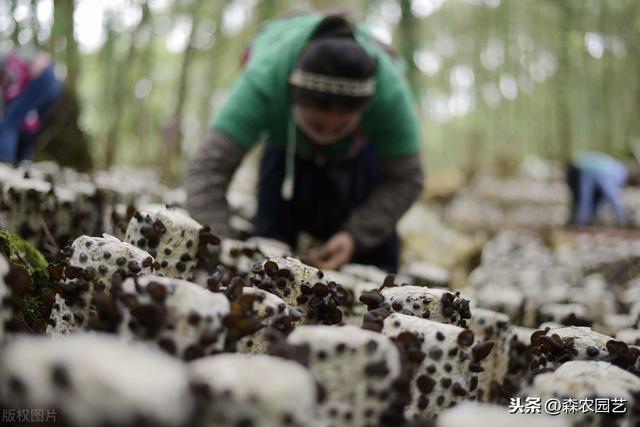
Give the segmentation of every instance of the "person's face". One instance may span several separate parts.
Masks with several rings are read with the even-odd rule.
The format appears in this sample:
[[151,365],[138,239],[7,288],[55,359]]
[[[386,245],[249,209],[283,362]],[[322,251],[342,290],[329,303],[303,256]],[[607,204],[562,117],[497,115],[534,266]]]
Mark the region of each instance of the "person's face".
[[355,131],[360,121],[362,114],[360,111],[346,111],[323,110],[313,107],[298,105],[293,105],[293,114],[295,122],[306,136],[319,145],[328,145],[346,136]]

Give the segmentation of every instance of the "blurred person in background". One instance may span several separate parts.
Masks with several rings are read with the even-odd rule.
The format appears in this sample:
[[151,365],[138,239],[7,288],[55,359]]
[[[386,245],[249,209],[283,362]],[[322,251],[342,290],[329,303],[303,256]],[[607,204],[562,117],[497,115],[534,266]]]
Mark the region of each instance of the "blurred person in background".
[[617,225],[623,227],[630,225],[629,220],[621,201],[622,190],[625,185],[630,184],[635,185],[638,180],[637,167],[631,163],[627,164],[604,153],[593,151],[588,151],[578,155],[567,167],[567,183],[570,189],[572,198],[570,224],[582,226],[591,225],[603,200],[611,205]]
[[351,25],[343,16],[315,13],[273,20],[260,31],[243,57],[244,67],[224,104],[215,114],[209,132],[192,160],[186,183],[188,208],[196,220],[211,225],[215,232],[223,236],[230,236],[229,220],[230,214],[225,195],[232,176],[245,154],[260,141],[265,141],[257,194],[258,204],[254,234],[287,242],[295,249],[299,232],[306,232],[326,243],[308,259],[321,269],[336,269],[347,262],[375,265],[392,272],[398,268],[400,244],[395,229],[398,220],[420,194],[424,179],[419,152],[420,144],[420,127],[409,89],[401,68],[388,50],[374,39],[364,27]]
[[61,96],[63,91],[63,83],[57,79],[54,70],[54,65],[49,55],[44,52],[28,47],[20,47],[11,51],[0,53],[0,161],[14,163],[31,158],[34,150],[35,136],[40,128],[41,122],[49,110]]

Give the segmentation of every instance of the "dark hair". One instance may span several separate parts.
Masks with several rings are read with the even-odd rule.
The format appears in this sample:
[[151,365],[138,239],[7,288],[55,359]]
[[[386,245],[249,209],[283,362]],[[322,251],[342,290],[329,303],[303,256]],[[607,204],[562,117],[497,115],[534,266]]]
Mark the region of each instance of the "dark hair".
[[[332,15],[326,17],[318,26],[312,35],[310,40],[302,51],[294,68],[304,71],[335,77],[359,79],[365,79],[373,77],[376,71],[377,63],[355,39],[352,27],[344,17],[339,15]],[[371,97],[367,96],[349,96],[332,94],[291,86],[292,103],[315,107],[324,110],[334,110],[355,111],[365,108]]]

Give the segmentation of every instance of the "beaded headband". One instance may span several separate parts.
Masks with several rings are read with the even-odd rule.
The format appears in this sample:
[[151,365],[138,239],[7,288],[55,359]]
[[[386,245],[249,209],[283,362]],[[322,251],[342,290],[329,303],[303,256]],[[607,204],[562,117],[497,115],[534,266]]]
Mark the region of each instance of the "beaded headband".
[[314,91],[344,96],[365,97],[373,95],[375,91],[375,78],[361,79],[341,78],[319,74],[312,73],[300,70],[296,70],[289,76],[289,83],[297,87]]

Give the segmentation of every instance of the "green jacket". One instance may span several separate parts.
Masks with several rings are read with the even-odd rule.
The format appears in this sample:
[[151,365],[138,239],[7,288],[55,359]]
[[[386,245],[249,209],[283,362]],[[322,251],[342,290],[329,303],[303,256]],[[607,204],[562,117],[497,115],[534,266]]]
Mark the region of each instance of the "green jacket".
[[[302,49],[324,16],[320,14],[309,14],[275,21],[266,26],[253,41],[250,58],[232,88],[226,101],[215,114],[211,127],[225,133],[245,148],[250,148],[267,136],[274,145],[285,147],[287,142],[287,125],[292,118],[288,87],[288,78]],[[364,27],[358,26],[354,36],[367,52],[378,60],[376,91],[370,105],[363,115],[359,129],[371,139],[377,154],[386,158],[416,154],[420,149],[420,129],[412,97],[402,71],[395,59],[376,42]],[[312,143],[297,129],[297,153],[307,156],[320,152],[326,155],[345,153],[352,139],[348,137],[328,146],[320,147]]]

